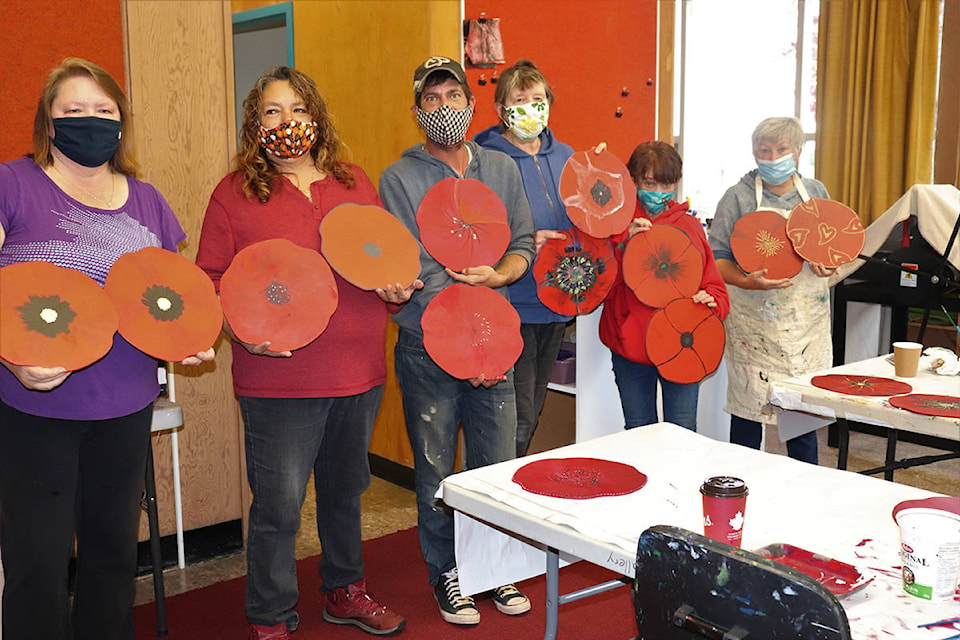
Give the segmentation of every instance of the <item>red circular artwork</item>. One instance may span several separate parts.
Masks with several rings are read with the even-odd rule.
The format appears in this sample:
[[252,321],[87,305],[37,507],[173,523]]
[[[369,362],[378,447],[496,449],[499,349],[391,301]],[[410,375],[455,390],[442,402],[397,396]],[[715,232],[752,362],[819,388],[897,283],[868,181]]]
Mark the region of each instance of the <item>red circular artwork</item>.
[[223,319],[221,306],[214,287],[208,276],[190,260],[174,252],[158,247],[148,247],[122,255],[113,264],[105,280],[104,289],[119,313],[119,332],[131,344],[145,353],[161,360],[177,362],[211,348],[221,332]]
[[559,192],[569,218],[580,229],[596,238],[604,238],[623,232],[632,220],[636,205],[636,190],[626,166],[614,155],[606,150],[598,154],[591,150],[575,153],[568,159],[561,174]]
[[910,393],[913,389],[909,384],[889,378],[861,375],[839,374],[829,374],[811,378],[811,385],[842,394],[862,396],[890,396]]
[[813,198],[796,206],[791,212],[786,225],[787,235],[797,253],[806,260],[812,263],[818,263],[831,269],[856,260],[865,243],[865,233],[856,213],[846,205],[829,199]]
[[703,258],[684,231],[666,224],[655,224],[649,230],[637,233],[628,242],[621,265],[624,280],[641,302],[653,308],[662,308],[674,299],[692,297],[699,289],[703,274]]
[[424,346],[431,358],[446,372],[457,379],[473,379],[482,376],[487,380],[492,380],[506,373],[520,356],[523,346],[520,330],[520,318],[513,306],[501,295],[488,287],[453,284],[438,293],[427,305],[421,319]]
[[730,246],[738,264],[747,274],[763,269],[767,269],[766,278],[771,279],[791,278],[799,272],[803,264],[803,259],[797,254],[787,236],[786,229],[787,219],[774,211],[756,211],[745,215],[735,222],[730,238]]
[[558,313],[570,316],[589,313],[601,304],[616,279],[618,264],[610,242],[591,236],[572,227],[565,231],[566,239],[548,239],[537,253],[533,267],[533,275],[537,285],[538,297],[545,306]]
[[407,287],[420,273],[419,244],[406,227],[386,210],[378,206],[347,203],[335,207],[325,215],[320,225],[322,241],[321,251],[331,266],[347,281],[362,289],[371,290],[397,283]]
[[27,261],[0,267],[0,357],[18,366],[62,367],[68,371],[78,370],[102,358],[112,348],[114,335],[118,327],[118,313],[100,285],[84,273],[42,261]]
[[647,356],[663,378],[678,384],[689,384],[698,382],[717,369],[722,358],[725,342],[725,332],[723,323],[709,307],[687,298],[674,300],[653,314],[648,325],[646,337]]
[[479,180],[449,177],[439,181],[425,194],[417,210],[416,219],[420,234],[420,241],[424,247],[438,262],[454,271],[459,272],[466,268],[486,265],[493,266],[502,258],[511,241],[511,235],[506,208],[495,192]]
[[625,495],[636,491],[644,487],[648,477],[630,465],[613,461],[593,458],[555,458],[535,461],[520,467],[514,474],[512,480],[528,492],[553,497],[573,499],[586,499],[600,497]]
[[324,331],[338,304],[337,286],[330,267],[318,252],[299,246],[285,239],[276,238],[249,245],[237,253],[221,278],[220,291],[223,312],[235,336],[243,342],[256,345],[269,341],[271,351],[278,352],[297,349],[310,343]]
[[890,398],[889,402],[893,406],[924,415],[944,417],[960,418],[960,397],[928,394],[909,394]]

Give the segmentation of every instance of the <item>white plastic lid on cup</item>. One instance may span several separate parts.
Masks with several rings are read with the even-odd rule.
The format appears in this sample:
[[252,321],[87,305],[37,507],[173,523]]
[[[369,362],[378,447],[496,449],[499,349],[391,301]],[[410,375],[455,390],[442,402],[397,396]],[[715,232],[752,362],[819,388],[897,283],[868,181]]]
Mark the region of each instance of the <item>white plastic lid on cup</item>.
[[893,509],[893,517],[900,528],[900,550],[904,591],[919,598],[935,601],[952,601],[960,579],[960,497],[937,497],[925,499],[901,502]]

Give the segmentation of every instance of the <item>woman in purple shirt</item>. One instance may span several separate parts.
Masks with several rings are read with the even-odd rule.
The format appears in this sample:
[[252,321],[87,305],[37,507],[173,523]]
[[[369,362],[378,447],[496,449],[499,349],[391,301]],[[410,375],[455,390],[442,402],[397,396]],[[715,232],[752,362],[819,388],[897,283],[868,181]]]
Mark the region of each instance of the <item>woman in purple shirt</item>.
[[[157,362],[115,334],[112,348],[102,359],[73,373],[61,367],[20,366],[0,359],[0,538],[5,578],[2,619],[4,637],[40,639],[133,639],[132,615],[139,501],[143,484],[153,402],[158,395]],[[81,271],[102,285],[112,264],[121,255],[150,245],[175,251],[185,235],[166,201],[153,187],[135,178],[137,168],[131,153],[129,105],[118,84],[100,66],[72,57],[51,72],[40,98],[34,124],[34,154],[0,165],[0,266],[38,259]],[[77,566],[72,613],[68,595],[68,567],[76,534]],[[214,358],[212,349],[182,361],[189,365]]]

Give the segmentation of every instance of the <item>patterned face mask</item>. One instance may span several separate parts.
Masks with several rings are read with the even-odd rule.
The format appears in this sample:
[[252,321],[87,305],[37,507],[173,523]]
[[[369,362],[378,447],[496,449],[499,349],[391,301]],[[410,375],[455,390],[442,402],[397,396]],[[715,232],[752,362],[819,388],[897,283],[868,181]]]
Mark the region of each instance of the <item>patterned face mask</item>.
[[270,154],[278,158],[288,159],[300,157],[311,150],[318,136],[316,122],[302,122],[294,120],[283,122],[271,129],[266,129],[261,124],[258,139],[260,146]]
[[417,118],[419,126],[424,130],[428,138],[435,143],[442,146],[450,146],[460,143],[465,139],[467,130],[472,120],[473,108],[469,106],[462,110],[456,110],[445,104],[435,111],[427,112],[419,108],[417,110]]
[[537,138],[548,125],[550,108],[548,102],[533,102],[520,105],[503,106],[504,120],[510,131],[520,139],[525,141]]

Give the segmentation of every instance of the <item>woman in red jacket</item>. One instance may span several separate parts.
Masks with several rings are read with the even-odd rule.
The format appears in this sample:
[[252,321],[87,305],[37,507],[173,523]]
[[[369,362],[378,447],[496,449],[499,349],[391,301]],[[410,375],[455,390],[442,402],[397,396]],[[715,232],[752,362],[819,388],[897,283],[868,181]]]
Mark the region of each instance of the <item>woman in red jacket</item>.
[[[696,431],[699,383],[677,384],[663,378],[648,357],[645,345],[646,332],[650,319],[657,310],[641,302],[624,280],[621,272],[605,301],[599,328],[601,341],[611,349],[613,368],[620,396],[627,429],[658,422],[657,403],[657,383],[662,389],[663,420]],[[729,311],[728,295],[700,222],[688,212],[689,204],[675,201],[677,185],[682,177],[682,161],[676,150],[667,143],[656,141],[639,144],[629,158],[628,169],[637,188],[638,198],[634,218],[626,231],[612,238],[618,258],[621,262],[628,241],[636,234],[651,229],[653,225],[671,225],[685,232],[703,258],[703,270],[699,289],[692,297],[693,301],[709,307],[723,320]]]

